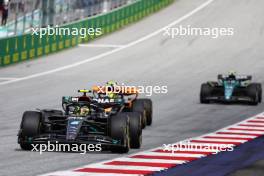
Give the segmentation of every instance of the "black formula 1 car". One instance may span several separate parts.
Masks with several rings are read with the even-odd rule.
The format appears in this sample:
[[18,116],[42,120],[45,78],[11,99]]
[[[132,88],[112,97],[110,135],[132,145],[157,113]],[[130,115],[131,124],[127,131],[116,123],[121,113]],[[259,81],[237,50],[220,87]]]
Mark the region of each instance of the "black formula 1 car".
[[246,76],[226,75],[218,75],[218,81],[216,82],[211,81],[201,84],[200,101],[202,103],[207,103],[219,101],[224,102],[245,102],[249,103],[253,105],[256,105],[262,101],[262,87],[260,83],[253,83],[251,82],[252,78],[252,76]]
[[[129,126],[130,144],[131,148],[140,148],[142,141],[142,115],[140,111],[124,111],[123,109],[124,99],[120,97],[115,98],[103,97],[90,90],[84,90],[77,90],[84,95],[75,97],[71,96],[62,96],[62,106],[64,111],[66,115],[79,114],[82,112],[76,112],[76,107],[89,107],[89,114],[82,114],[83,115],[89,115],[89,119],[91,119],[97,122],[103,123],[107,123],[110,118],[119,114],[123,114],[124,116],[129,118]],[[80,110],[83,108],[79,108]]]
[[23,150],[31,150],[33,146],[32,144],[41,144],[49,142],[51,143],[80,144],[101,144],[103,149],[106,149],[118,153],[124,153],[128,152],[130,148],[140,148],[142,141],[142,132],[140,115],[136,112],[120,112],[113,114],[107,114],[105,109],[106,108],[97,103],[89,101],[82,96],[82,98],[78,97],[67,97],[67,100],[64,99],[64,107],[67,113],[57,110],[50,110],[26,111],[23,115],[18,137],[18,142]]

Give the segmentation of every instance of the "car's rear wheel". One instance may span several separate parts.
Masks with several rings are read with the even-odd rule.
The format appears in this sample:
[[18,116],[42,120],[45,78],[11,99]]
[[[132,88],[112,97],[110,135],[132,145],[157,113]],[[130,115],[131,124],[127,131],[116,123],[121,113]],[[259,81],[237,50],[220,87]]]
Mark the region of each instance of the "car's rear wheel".
[[145,105],[144,100],[140,99],[137,99],[133,101],[132,106],[132,112],[137,112],[141,113],[142,119],[142,128],[143,130],[146,126],[147,122],[147,113],[145,109]]
[[130,143],[130,147],[133,148],[137,149],[141,147],[142,141],[142,135],[141,118],[141,113],[137,112],[128,112],[124,114],[127,114],[129,118],[129,129]]
[[126,153],[128,152],[130,148],[129,135],[129,119],[126,113],[120,113],[116,115],[111,117],[109,123],[109,129],[110,135],[113,139],[118,141],[120,142],[122,146],[115,146],[111,147],[111,151],[114,153]]
[[255,83],[250,84],[247,88],[247,92],[249,97],[251,97],[252,100],[250,104],[255,105],[257,105],[259,102],[260,95],[259,94],[259,85]]
[[152,121],[153,117],[152,119],[153,109],[152,101],[153,100],[149,99],[145,98],[147,99],[139,99],[143,101],[144,101],[145,108],[146,112],[146,125],[150,126],[152,123]]
[[205,104],[211,103],[210,102],[207,98],[209,96],[210,96],[211,91],[211,87],[208,83],[204,83],[201,85],[200,98],[200,103]]
[[263,102],[262,101],[262,85],[259,83],[257,83],[258,87],[258,90],[259,94],[258,92],[259,98],[259,103]]
[[[28,138],[27,139],[35,137],[39,135],[40,134],[41,124],[41,114],[40,112],[32,111],[26,111],[23,115],[21,125],[21,133],[20,138],[24,138],[22,139]],[[32,147],[31,143],[27,142],[26,142],[23,140],[20,143],[21,148],[25,150],[31,150],[32,148]]]

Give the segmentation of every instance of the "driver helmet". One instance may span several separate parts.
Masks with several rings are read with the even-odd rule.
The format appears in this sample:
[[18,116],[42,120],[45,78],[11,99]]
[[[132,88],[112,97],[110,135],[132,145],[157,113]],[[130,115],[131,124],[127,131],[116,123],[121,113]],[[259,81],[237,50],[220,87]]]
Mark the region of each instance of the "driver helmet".
[[228,78],[231,79],[236,79],[236,72],[234,71],[229,71],[228,74]]
[[114,89],[118,86],[117,82],[113,81],[108,81],[106,84],[107,92],[107,96],[112,99],[117,97],[117,93],[115,93],[116,90]]

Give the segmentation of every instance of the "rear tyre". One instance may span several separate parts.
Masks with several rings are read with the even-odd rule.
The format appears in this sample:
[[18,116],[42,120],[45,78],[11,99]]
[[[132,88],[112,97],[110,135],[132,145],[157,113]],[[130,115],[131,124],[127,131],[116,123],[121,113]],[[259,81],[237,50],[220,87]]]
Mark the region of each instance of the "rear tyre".
[[259,102],[260,95],[259,94],[259,85],[255,83],[253,83],[249,85],[247,89],[248,94],[249,98],[250,96],[252,100],[250,103],[250,104],[255,105],[257,105]]
[[139,149],[141,147],[142,141],[142,135],[141,118],[141,113],[137,112],[128,112],[124,114],[127,114],[129,118],[129,129],[130,143],[130,147],[135,149]]
[[[37,136],[40,134],[41,124],[41,117],[42,117],[40,112],[32,111],[26,111],[23,115],[21,125],[21,133],[20,138],[24,139],[27,138],[32,138]],[[30,150],[33,148],[31,144],[31,143],[26,142],[22,140],[20,143],[20,147],[24,150]]]
[[149,127],[152,123],[152,116],[153,112],[152,101],[151,99],[142,99],[140,100],[144,101],[145,108],[146,112],[146,123]]
[[209,84],[205,83],[204,82],[201,86],[200,97],[200,103],[205,104],[211,103],[210,102],[210,101],[206,99],[209,95],[210,97],[211,90],[211,86]]
[[258,90],[259,94],[258,92],[259,98],[259,103],[263,102],[262,101],[262,85],[260,83],[256,83],[258,84]]
[[147,122],[147,113],[145,109],[145,104],[144,100],[140,99],[137,99],[133,101],[132,106],[132,112],[137,112],[141,113],[142,119],[142,123],[141,121],[142,127],[143,130],[146,126]]
[[111,147],[110,151],[111,150],[114,153],[126,153],[128,152],[130,148],[129,135],[129,119],[126,113],[120,113],[110,118],[109,127],[110,136],[114,139],[120,141],[122,146],[119,147],[115,146]]

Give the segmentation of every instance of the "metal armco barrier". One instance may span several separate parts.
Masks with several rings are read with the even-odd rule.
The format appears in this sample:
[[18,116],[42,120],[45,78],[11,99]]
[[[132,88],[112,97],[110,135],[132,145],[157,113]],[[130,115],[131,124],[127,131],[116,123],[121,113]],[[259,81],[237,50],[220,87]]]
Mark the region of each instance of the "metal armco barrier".
[[[24,35],[2,39],[0,41],[0,67],[9,65],[27,60],[34,59],[43,56],[72,47],[76,46],[80,43],[88,42],[96,38],[96,36],[88,36],[84,38],[80,36],[64,35],[54,35],[50,36],[46,35],[41,38],[37,35],[32,35],[32,33]],[[115,10],[109,13],[100,15],[90,18],[85,19],[74,23],[63,26],[61,27],[70,28],[79,28],[77,29],[86,28],[101,28],[103,35],[105,35],[115,31],[129,24],[137,21],[148,15],[157,11],[173,2],[175,0],[140,0],[134,3]]]

